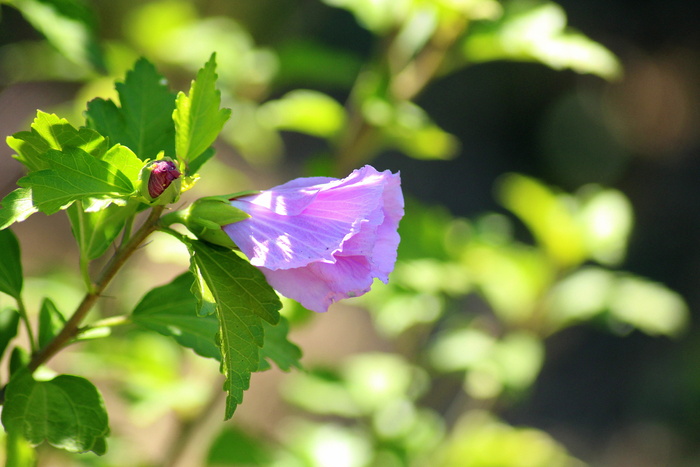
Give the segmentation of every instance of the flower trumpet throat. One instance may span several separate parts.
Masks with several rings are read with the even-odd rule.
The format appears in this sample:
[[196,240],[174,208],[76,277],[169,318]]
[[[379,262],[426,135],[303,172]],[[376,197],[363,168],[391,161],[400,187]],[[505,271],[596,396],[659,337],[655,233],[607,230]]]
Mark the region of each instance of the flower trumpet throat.
[[404,202],[400,184],[400,176],[389,171],[379,172],[371,166],[365,166],[343,179],[322,177],[300,178],[256,194],[237,197],[230,200],[231,205],[248,214],[250,218],[223,226],[223,230],[240,249],[265,275],[269,283],[283,295],[296,300],[310,310],[321,312],[340,299],[362,295],[370,290],[373,281],[376,277],[386,283],[395,263],[400,239],[397,229],[404,212]]

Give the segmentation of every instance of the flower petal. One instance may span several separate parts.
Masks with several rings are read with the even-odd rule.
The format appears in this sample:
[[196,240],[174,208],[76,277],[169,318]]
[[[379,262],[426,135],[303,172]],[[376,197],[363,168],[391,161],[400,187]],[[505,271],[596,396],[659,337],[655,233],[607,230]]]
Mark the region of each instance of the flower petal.
[[372,285],[371,268],[366,258],[358,256],[340,257],[334,264],[326,263],[314,263],[304,268],[280,270],[272,270],[265,268],[260,268],[271,286],[277,290],[283,295],[298,301],[307,309],[318,312],[325,312],[332,303],[345,298],[360,296],[369,291]]
[[[223,227],[225,231],[251,261],[252,265],[274,269],[289,269],[301,267],[315,261],[335,263],[334,253],[340,251],[344,242],[360,231],[361,224],[380,210],[383,200],[383,176],[370,167],[373,173],[357,176],[360,171],[356,171],[344,180],[334,180],[319,188],[318,184],[310,187],[296,186],[288,187],[278,193],[277,188],[255,195],[232,200],[231,204],[249,214],[251,218]],[[294,215],[283,214],[300,211]],[[317,181],[316,177],[308,180]]]

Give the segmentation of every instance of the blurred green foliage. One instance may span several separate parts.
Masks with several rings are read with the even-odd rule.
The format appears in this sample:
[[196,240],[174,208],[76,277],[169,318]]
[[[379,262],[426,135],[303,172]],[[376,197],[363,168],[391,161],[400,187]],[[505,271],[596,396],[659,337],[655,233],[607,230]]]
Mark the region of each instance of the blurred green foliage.
[[[299,409],[271,439],[227,426],[211,444],[206,463],[213,466],[376,467],[572,467],[580,465],[553,436],[533,428],[512,426],[499,418],[501,410],[527,396],[547,359],[546,339],[571,326],[590,324],[620,335],[635,329],[648,334],[675,337],[687,327],[688,311],[682,297],[662,285],[617,269],[624,259],[634,222],[633,208],[621,191],[589,184],[570,194],[520,174],[505,174],[495,186],[495,197],[507,213],[486,213],[474,219],[455,218],[446,209],[409,198],[400,230],[402,241],[392,282],[353,302],[369,310],[376,330],[398,349],[393,353],[366,353],[290,375],[280,390],[285,401]],[[53,78],[81,82],[73,112],[83,113],[85,98],[118,99],[110,84],[144,54],[178,84],[216,51],[223,106],[232,109],[232,119],[224,128],[224,138],[251,172],[273,172],[285,163],[285,132],[296,132],[314,139],[318,154],[305,154],[308,172],[340,175],[391,148],[425,163],[459,156],[459,139],[443,129],[414,100],[433,80],[478,63],[499,60],[527,61],[615,80],[623,71],[611,51],[568,27],[563,9],[552,2],[476,0],[322,0],[329,7],[349,11],[372,39],[372,48],[365,56],[299,37],[260,45],[229,3],[164,0],[95,6],[120,33],[102,42],[98,53],[92,12],[76,0],[1,1],[19,10],[54,48],[41,41],[18,41],[0,47],[0,76],[4,83]],[[144,424],[170,412],[190,424],[205,410],[212,382],[205,371],[216,362],[197,359],[165,337],[115,327],[109,346],[98,340],[87,343],[65,363],[75,372],[92,372],[117,395],[131,424]],[[115,433],[111,451],[102,458],[77,461],[89,465],[151,465],[129,449],[124,433]],[[231,193],[230,180],[247,184],[244,172],[221,164],[213,169],[211,185]],[[293,329],[313,319],[299,305],[285,301],[285,313]],[[7,439],[7,459],[28,456],[19,440]],[[71,288],[44,277],[33,286],[61,288],[66,301],[72,301]],[[65,306],[46,304],[46,333]],[[159,322],[175,339],[181,337],[177,328]],[[12,320],[0,319],[2,326],[17,326]]]

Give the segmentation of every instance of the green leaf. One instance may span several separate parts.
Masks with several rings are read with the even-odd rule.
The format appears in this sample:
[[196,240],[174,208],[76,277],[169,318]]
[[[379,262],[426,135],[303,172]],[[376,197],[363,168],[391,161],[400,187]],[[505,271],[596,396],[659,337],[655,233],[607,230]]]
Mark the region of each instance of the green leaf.
[[12,376],[21,371],[28,365],[31,358],[27,350],[19,346],[15,346],[12,350],[10,356],[10,360],[9,365],[10,375]]
[[108,418],[102,399],[95,386],[84,378],[68,375],[61,375],[49,381],[35,381],[29,372],[21,371],[12,378],[7,386],[5,403],[2,413],[2,422],[7,432],[23,437],[36,446],[45,440],[54,446],[72,452],[83,452],[92,451],[99,455],[106,453],[106,437],[109,433]]
[[128,203],[125,207],[112,204],[96,211],[88,212],[83,208],[81,201],[73,204],[66,210],[71,224],[71,230],[79,245],[81,257],[91,261],[103,255],[121,232],[127,219],[135,213],[139,203],[134,202]]
[[118,144],[111,147],[104,155],[101,159],[115,167],[125,175],[134,183],[139,180],[139,176],[144,164],[133,151],[131,151],[128,147]]
[[5,229],[14,223],[23,221],[38,210],[33,204],[32,199],[32,190],[29,188],[18,188],[3,198],[0,209],[0,230]]
[[[193,163],[197,168],[203,164],[198,158],[208,156],[205,152],[213,143],[231,114],[230,109],[220,109],[221,98],[220,93],[216,88],[216,55],[212,54],[211,58],[197,74],[196,79],[192,82],[188,97],[182,92],[178,93],[175,110],[172,115],[176,131],[176,152],[178,157],[189,165]],[[190,168],[190,173],[194,172]]]
[[25,188],[31,187],[34,207],[47,214],[52,214],[78,200],[83,200],[88,198],[111,199],[122,199],[130,195],[135,191],[130,179],[115,167],[104,161],[97,159],[79,148],[66,148],[63,152],[51,150],[45,153],[44,158],[49,164],[50,169],[30,173],[18,181],[18,185]]
[[227,427],[219,434],[212,444],[208,453],[206,465],[229,466],[245,466],[249,467],[260,466],[270,466],[273,462],[271,452],[269,448],[260,440],[249,435],[240,429],[235,427]]
[[275,326],[263,321],[264,335],[265,338],[263,347],[260,351],[260,363],[258,371],[262,371],[271,368],[270,361],[274,362],[282,371],[289,371],[292,367],[301,368],[300,359],[302,355],[300,348],[288,340],[289,324],[285,318],[281,317],[280,322]]
[[88,103],[86,116],[89,127],[108,137],[112,143],[120,143],[132,150],[141,160],[154,159],[160,151],[164,151],[166,156],[175,157],[175,130],[172,119],[172,114],[175,107],[175,96],[163,82],[163,78],[151,63],[141,58],[135,65],[133,70],[127,73],[125,81],[116,85],[121,107],[119,107],[111,100],[96,99]]
[[18,9],[29,23],[46,37],[48,41],[65,56],[74,62],[81,65],[89,65],[101,72],[106,70],[104,59],[97,40],[95,15],[85,3],[75,0],[11,0],[9,3]]
[[219,324],[215,315],[197,316],[197,299],[190,290],[194,281],[192,274],[188,272],[179,276],[167,285],[155,288],[146,294],[136,306],[132,315],[132,321],[136,324],[166,336],[172,337],[181,345],[192,349],[201,356],[221,360],[221,354],[217,346],[216,334],[219,329]]
[[249,387],[250,374],[259,368],[259,350],[264,344],[264,331],[261,320],[274,324],[280,320],[278,311],[282,305],[273,289],[268,285],[262,273],[231,250],[214,246],[200,241],[190,241],[189,247],[192,258],[192,269],[205,283],[215,303],[220,327],[219,332],[219,345],[222,357],[222,372],[226,377],[225,389],[227,394],[225,418],[231,418],[237,405],[242,402],[243,392]]
[[48,344],[61,330],[64,326],[66,322],[64,317],[59,311],[53,301],[46,297],[42,303],[39,315],[39,326],[38,335],[39,347],[42,348]]
[[23,278],[22,267],[20,257],[20,248],[16,237],[10,229],[0,230],[0,292],[3,292],[19,300],[21,294],[23,283]]
[[54,114],[38,111],[36,117],[31,125],[31,131],[25,131],[19,132],[7,138],[7,144],[18,153],[14,157],[32,171],[40,170],[49,168],[49,163],[42,158],[49,149],[62,150],[69,147],[79,148],[97,157],[101,157],[107,149],[107,142],[103,136],[91,129],[83,127],[78,129],[74,127],[65,119],[60,118]]
[[336,100],[325,94],[311,90],[297,89],[286,94],[279,99],[266,102],[260,107],[259,112],[260,117],[269,127],[281,130],[295,131],[325,138],[330,138],[336,135],[345,125],[346,115],[343,106]]
[[579,73],[591,73],[606,79],[619,78],[622,72],[620,63],[613,53],[600,44],[577,32],[570,30],[567,26],[566,12],[558,5],[551,2],[512,1],[505,4],[504,15],[497,22],[476,23],[463,42],[463,52],[469,62],[482,62],[494,60],[510,60],[538,62],[555,69],[569,68]]
[[0,312],[0,358],[2,357],[9,343],[17,334],[19,321],[20,317],[18,312],[13,309],[5,309]]
[[409,157],[426,160],[448,160],[453,158],[458,154],[460,146],[459,140],[453,135],[444,131],[434,123],[423,109],[410,102],[390,103],[382,98],[371,98],[366,101],[366,112],[373,124],[381,127],[388,144],[405,152]]

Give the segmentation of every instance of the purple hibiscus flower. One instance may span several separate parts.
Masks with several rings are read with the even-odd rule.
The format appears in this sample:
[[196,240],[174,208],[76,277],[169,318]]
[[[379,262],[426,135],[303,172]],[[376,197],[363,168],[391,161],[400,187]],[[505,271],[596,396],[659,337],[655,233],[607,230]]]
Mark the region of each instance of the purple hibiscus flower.
[[359,296],[369,291],[375,277],[386,283],[395,263],[400,239],[397,229],[404,212],[404,203],[400,185],[400,176],[389,171],[379,172],[370,166],[366,166],[341,179],[321,177],[299,178],[258,194],[239,197],[231,200],[232,205],[251,215],[249,219],[223,226],[224,231],[250,260],[252,264],[261,269],[271,286],[287,297],[294,299],[310,310],[324,313],[333,302],[345,298]]

